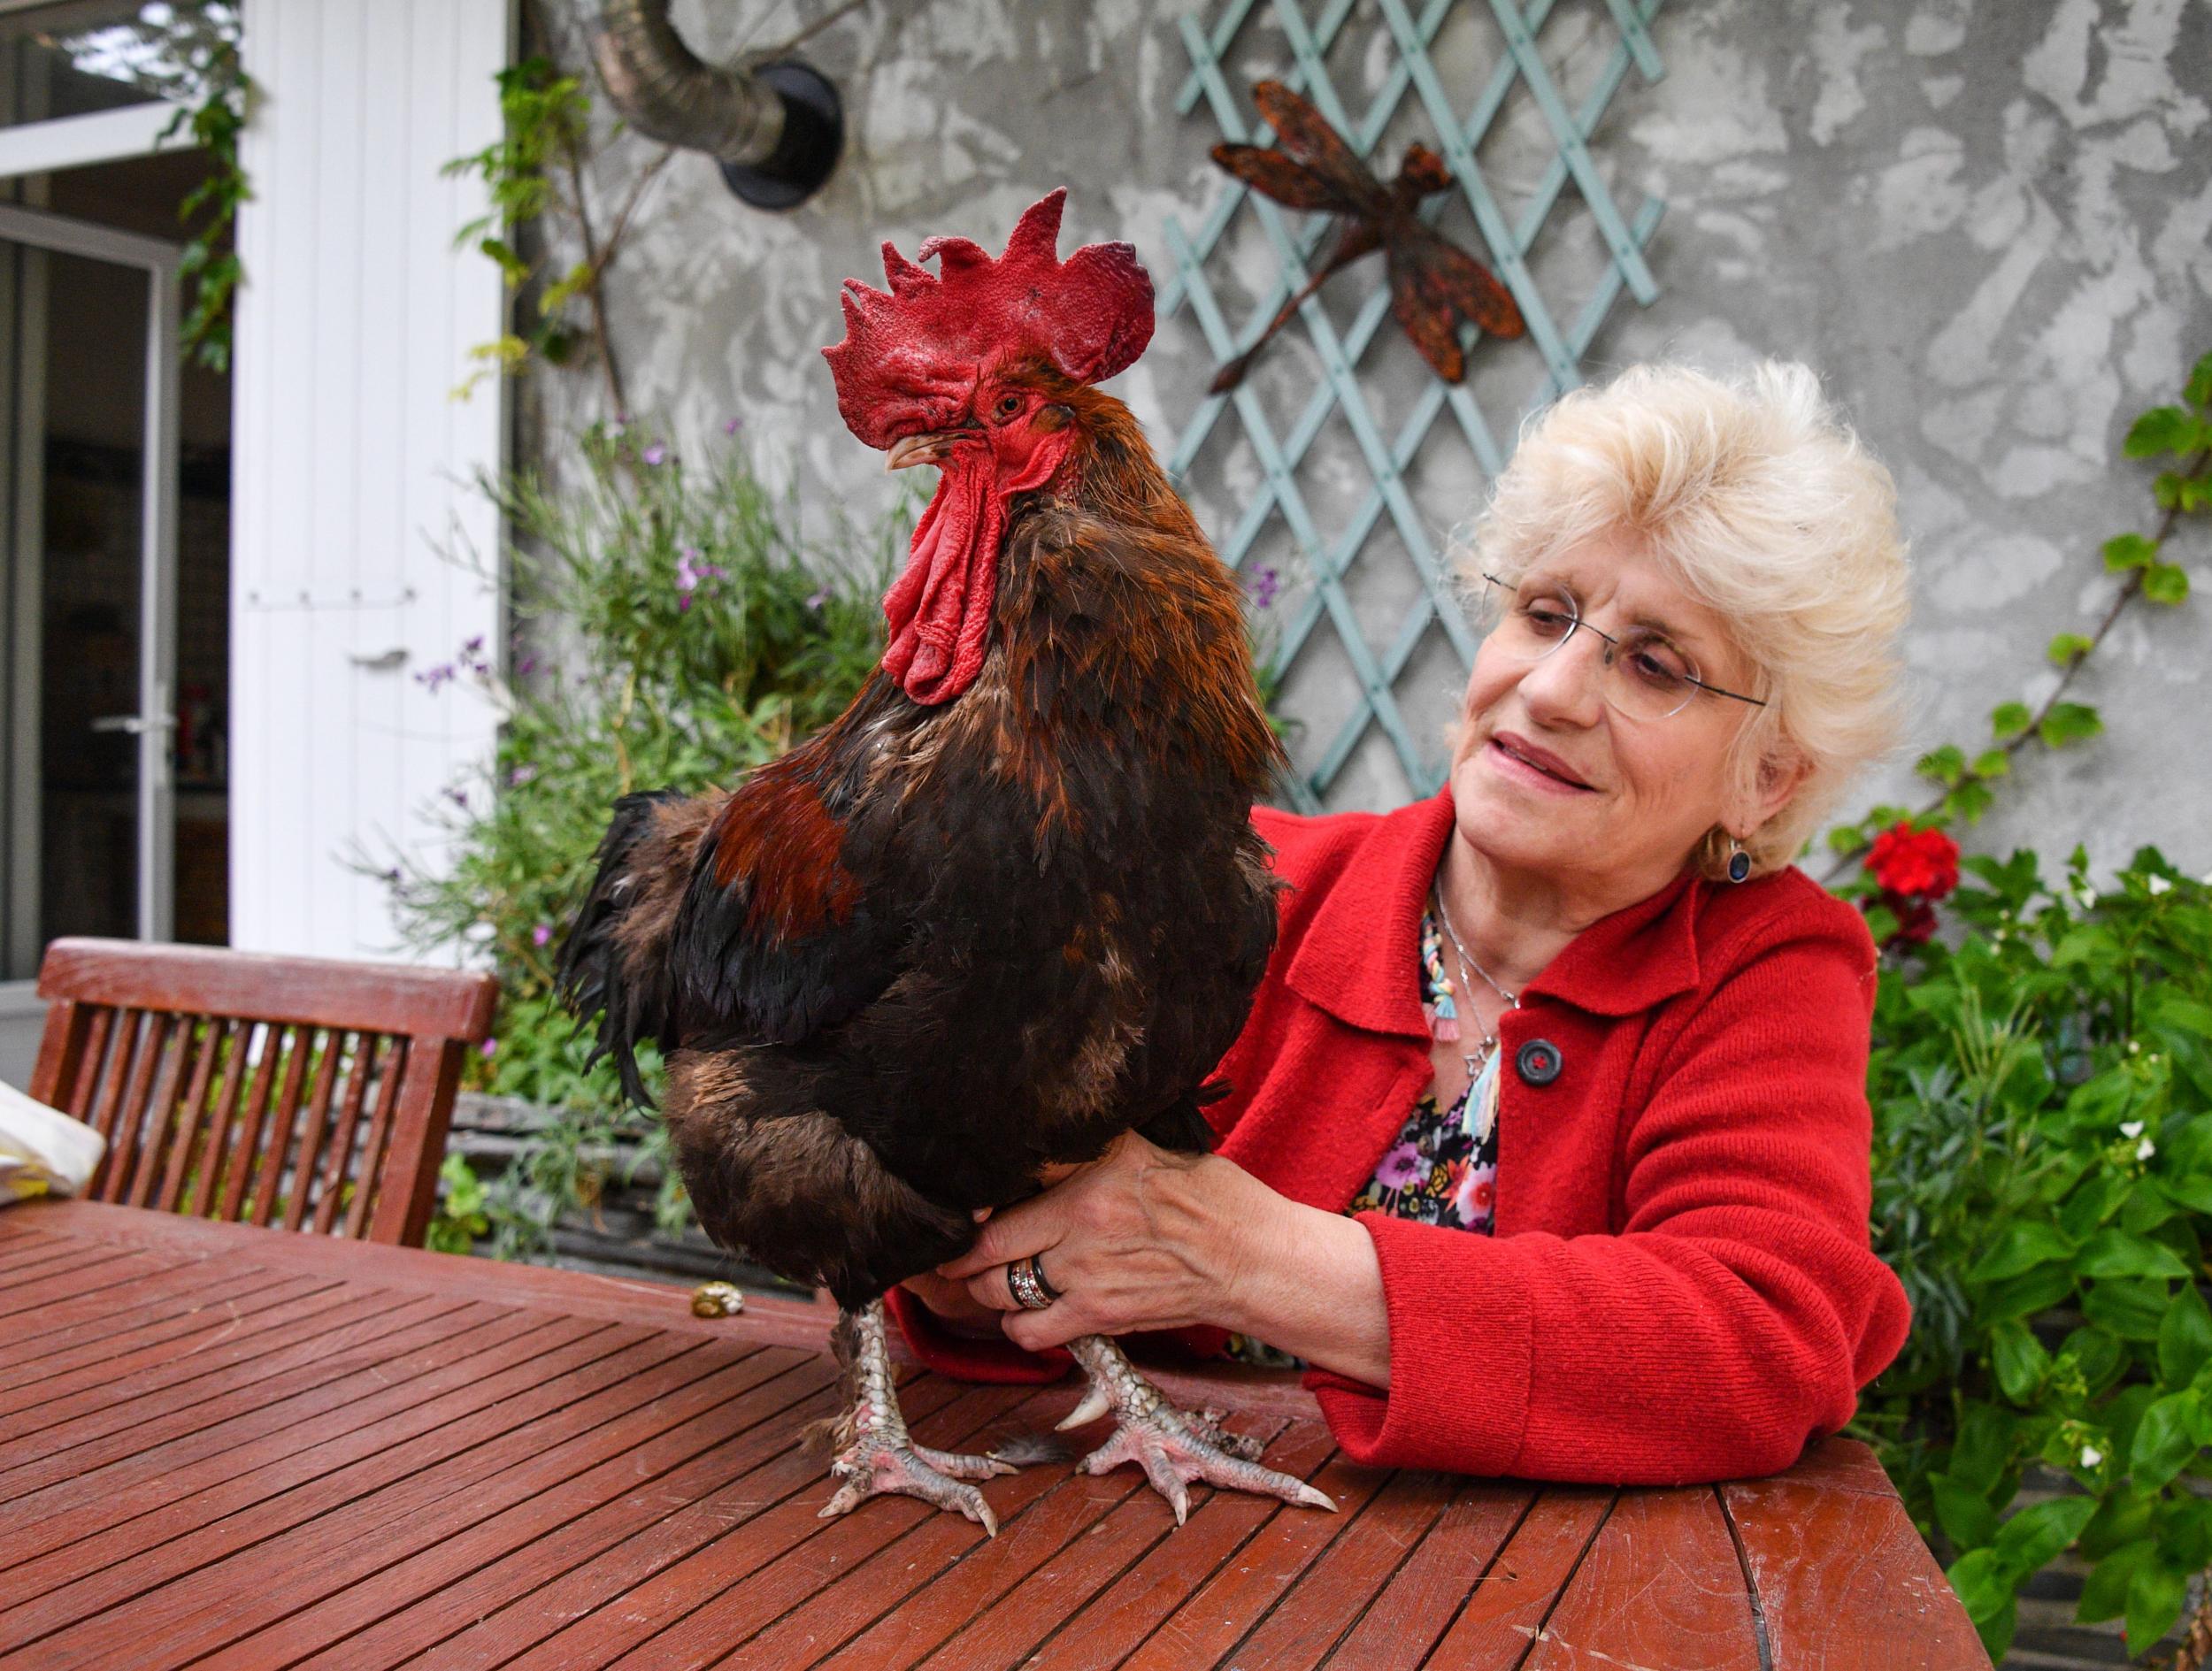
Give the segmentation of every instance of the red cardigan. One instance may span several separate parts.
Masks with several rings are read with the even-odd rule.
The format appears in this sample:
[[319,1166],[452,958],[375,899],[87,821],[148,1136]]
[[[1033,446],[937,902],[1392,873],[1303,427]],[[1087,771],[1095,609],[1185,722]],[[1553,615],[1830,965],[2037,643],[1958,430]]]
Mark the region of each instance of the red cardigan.
[[[1343,1451],[1365,1464],[1594,1483],[1676,1483],[1774,1473],[1853,1415],[1856,1394],[1901,1349],[1909,1318],[1902,1286],[1869,1249],[1870,1120],[1864,1089],[1875,976],[1873,947],[1859,914],[1793,869],[1738,886],[1685,877],[1578,935],[1505,1014],[1494,1235],[1486,1236],[1365,1212],[1388,1307],[1392,1384],[1386,1392],[1325,1370],[1305,1376]],[[1279,940],[1244,1030],[1220,1066],[1232,1093],[1209,1109],[1225,1155],[1291,1199],[1340,1213],[1370,1176],[1432,1073],[1413,954],[1428,886],[1454,824],[1448,793],[1387,816],[1255,814],[1285,879]],[[891,1304],[918,1357],[933,1368],[980,1379],[1051,1379],[1067,1357],[951,1336],[903,1289]]]

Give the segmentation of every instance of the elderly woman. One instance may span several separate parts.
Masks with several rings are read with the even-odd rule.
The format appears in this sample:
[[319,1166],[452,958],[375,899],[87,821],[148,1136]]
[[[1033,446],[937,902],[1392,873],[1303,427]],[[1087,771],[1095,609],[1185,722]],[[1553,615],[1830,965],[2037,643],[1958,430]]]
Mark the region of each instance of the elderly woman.
[[[893,1296],[911,1344],[937,1368],[1001,1380],[1057,1375],[1071,1337],[1167,1330],[1217,1351],[1228,1333],[1301,1359],[1336,1438],[1357,1461],[1557,1480],[1676,1483],[1774,1472],[1852,1416],[1856,1391],[1893,1359],[1909,1322],[1901,1286],[1870,1251],[1867,1062],[1876,954],[1860,916],[1789,863],[1853,774],[1891,741],[1907,579],[1889,477],[1828,411],[1807,368],[1770,363],[1734,384],[1681,368],[1641,368],[1560,400],[1533,425],[1495,486],[1462,575],[1494,620],[1466,686],[1443,793],[1386,816],[1255,814],[1284,881],[1279,944],[1210,1114],[1222,1141],[1213,1156],[1173,1156],[1130,1134],[1099,1161],[991,1221],[972,1253]],[[1010,1269],[1035,1259],[1061,1298],[1039,1310],[1018,1304]]]

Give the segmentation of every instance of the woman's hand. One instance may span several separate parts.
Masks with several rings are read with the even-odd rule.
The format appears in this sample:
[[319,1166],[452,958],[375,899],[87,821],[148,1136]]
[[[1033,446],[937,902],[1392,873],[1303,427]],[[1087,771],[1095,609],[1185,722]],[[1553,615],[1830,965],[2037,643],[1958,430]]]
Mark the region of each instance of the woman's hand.
[[[1097,1161],[1074,1169],[1041,1194],[995,1214],[969,1253],[938,1268],[938,1276],[960,1282],[972,1306],[1000,1315],[1006,1337],[1033,1351],[1088,1334],[1120,1334],[1209,1323],[1236,1329],[1240,1325],[1240,1291],[1244,1276],[1258,1263],[1253,1253],[1283,1200],[1229,1161],[1164,1151],[1134,1132],[1126,1132]],[[1064,1297],[1042,1311],[1024,1310],[1010,1292],[1008,1265],[1041,1254],[1046,1279]]]
[[902,1285],[916,1295],[926,1307],[952,1333],[970,1338],[991,1338],[1002,1335],[1001,1312],[973,1299],[966,1283],[946,1278],[933,1272],[925,1272],[905,1279]]

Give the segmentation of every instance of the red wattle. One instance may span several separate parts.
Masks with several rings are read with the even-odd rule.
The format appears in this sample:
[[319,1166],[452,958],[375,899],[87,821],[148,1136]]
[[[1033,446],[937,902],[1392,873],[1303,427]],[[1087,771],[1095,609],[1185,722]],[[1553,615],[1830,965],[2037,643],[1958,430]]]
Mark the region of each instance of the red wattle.
[[986,655],[1001,548],[1011,495],[1042,485],[1056,471],[1066,448],[1064,444],[1039,446],[1017,475],[998,479],[988,458],[956,461],[944,469],[937,492],[921,517],[910,541],[909,562],[883,599],[890,638],[880,664],[916,702],[933,706],[957,698],[979,676]]

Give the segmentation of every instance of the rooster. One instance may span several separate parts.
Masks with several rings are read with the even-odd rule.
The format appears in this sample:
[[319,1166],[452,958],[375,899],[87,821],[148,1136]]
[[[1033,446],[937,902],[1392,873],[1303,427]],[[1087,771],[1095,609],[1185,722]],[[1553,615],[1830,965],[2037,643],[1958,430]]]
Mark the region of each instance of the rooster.
[[[844,340],[826,350],[845,425],[896,469],[932,464],[941,475],[885,605],[890,636],[879,665],[840,718],[726,793],[635,793],[617,803],[594,885],[562,950],[561,987],[642,1101],[635,1048],[651,1039],[668,1055],[664,1118],[691,1200],[713,1238],[835,1298],[852,1407],[836,1426],[831,1515],[885,1491],[918,1497],[996,1529],[976,1481],[1013,1470],[1004,1456],[946,1454],[910,1442],[897,1404],[886,1343],[885,1291],[967,1250],[981,1214],[1033,1194],[1050,1169],[1095,1158],[1125,1129],[1185,1153],[1210,1147],[1207,1077],[1239,1031],[1277,931],[1269,854],[1248,816],[1280,757],[1257,697],[1238,588],[1159,468],[1128,409],[1092,386],[1133,363],[1152,333],[1152,284],[1128,244],[1094,244],[1057,258],[1064,190],[1026,210],[1000,257],[958,236],[929,239],[914,262],[883,245],[888,293],[847,280]],[[1070,1344],[1092,1390],[1067,1424],[1114,1412],[1117,1430],[1086,1462],[1093,1473],[1133,1459],[1182,1517],[1194,1479],[1333,1507],[1305,1483],[1261,1467],[1243,1443],[1165,1402],[1106,1338]]]

